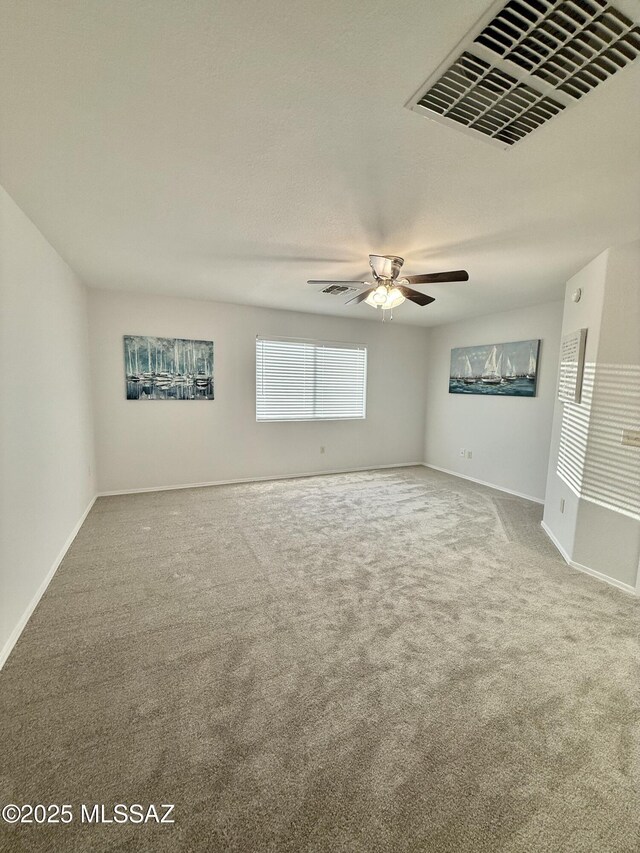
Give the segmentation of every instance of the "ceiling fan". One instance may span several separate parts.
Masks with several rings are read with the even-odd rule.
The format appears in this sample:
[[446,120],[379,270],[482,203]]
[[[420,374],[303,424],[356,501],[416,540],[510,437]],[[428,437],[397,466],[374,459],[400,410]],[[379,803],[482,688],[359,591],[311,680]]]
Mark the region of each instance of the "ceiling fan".
[[422,293],[407,286],[413,284],[419,284],[468,281],[469,275],[465,270],[431,273],[398,278],[405,259],[397,256],[385,256],[369,254],[369,262],[374,278],[374,282],[356,281],[337,281],[309,280],[307,284],[328,286],[332,288],[331,292],[347,292],[355,288],[366,288],[348,300],[345,304],[357,304],[364,301],[371,306],[385,311],[390,310],[408,300],[420,306],[424,306],[434,302],[435,298]]

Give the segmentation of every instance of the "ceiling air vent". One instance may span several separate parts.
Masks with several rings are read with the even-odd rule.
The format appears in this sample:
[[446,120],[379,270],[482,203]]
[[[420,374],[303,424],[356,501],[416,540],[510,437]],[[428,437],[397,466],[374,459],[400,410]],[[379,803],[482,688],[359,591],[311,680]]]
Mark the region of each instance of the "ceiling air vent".
[[494,5],[406,106],[431,118],[454,126],[504,147],[515,143],[583,96],[640,55],[639,3],[635,0],[618,0],[616,7],[603,0],[511,0],[505,6],[502,0]]
[[351,287],[343,285],[332,284],[320,292],[335,295],[340,295],[347,294],[353,292],[357,292],[358,288]]

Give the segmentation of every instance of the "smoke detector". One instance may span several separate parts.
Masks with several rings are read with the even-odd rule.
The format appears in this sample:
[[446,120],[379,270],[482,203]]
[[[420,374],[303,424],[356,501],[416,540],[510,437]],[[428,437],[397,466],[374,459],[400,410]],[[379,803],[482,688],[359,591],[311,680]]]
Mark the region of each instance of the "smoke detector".
[[636,0],[617,0],[615,5],[603,0],[536,0],[498,0],[405,105],[411,110],[505,148],[514,144],[576,102],[640,55],[640,3]]

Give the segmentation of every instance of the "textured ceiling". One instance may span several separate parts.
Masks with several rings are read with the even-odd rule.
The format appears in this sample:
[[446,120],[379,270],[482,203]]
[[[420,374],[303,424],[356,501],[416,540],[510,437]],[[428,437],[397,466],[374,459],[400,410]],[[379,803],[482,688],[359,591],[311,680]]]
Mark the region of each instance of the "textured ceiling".
[[372,319],[369,306],[345,307],[341,298],[320,294],[305,284],[307,278],[358,278],[365,274],[368,252],[402,254],[407,274],[463,267],[470,271],[471,282],[424,287],[437,301],[425,309],[409,304],[397,310],[394,321],[434,324],[560,298],[565,280],[602,249],[640,234],[640,62],[624,69],[570,109],[506,152],[408,111],[402,106],[487,9],[489,0],[446,0],[289,2],[285,0],[0,0],[0,182],[89,286],[221,300]]

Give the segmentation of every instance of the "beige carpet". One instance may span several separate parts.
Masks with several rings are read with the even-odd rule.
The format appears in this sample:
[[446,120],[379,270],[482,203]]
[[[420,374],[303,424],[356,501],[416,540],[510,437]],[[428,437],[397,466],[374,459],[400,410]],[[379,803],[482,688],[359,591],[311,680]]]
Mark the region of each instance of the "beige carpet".
[[[0,850],[69,853],[92,851],[199,851],[370,853],[410,851],[579,853],[638,851],[640,816],[638,764],[639,601],[565,566],[539,528],[540,506],[434,472],[418,468],[106,498],[98,500],[0,676],[0,801],[70,803],[77,817],[72,825],[1,827]],[[175,825],[81,825],[81,803],[175,803]]]

